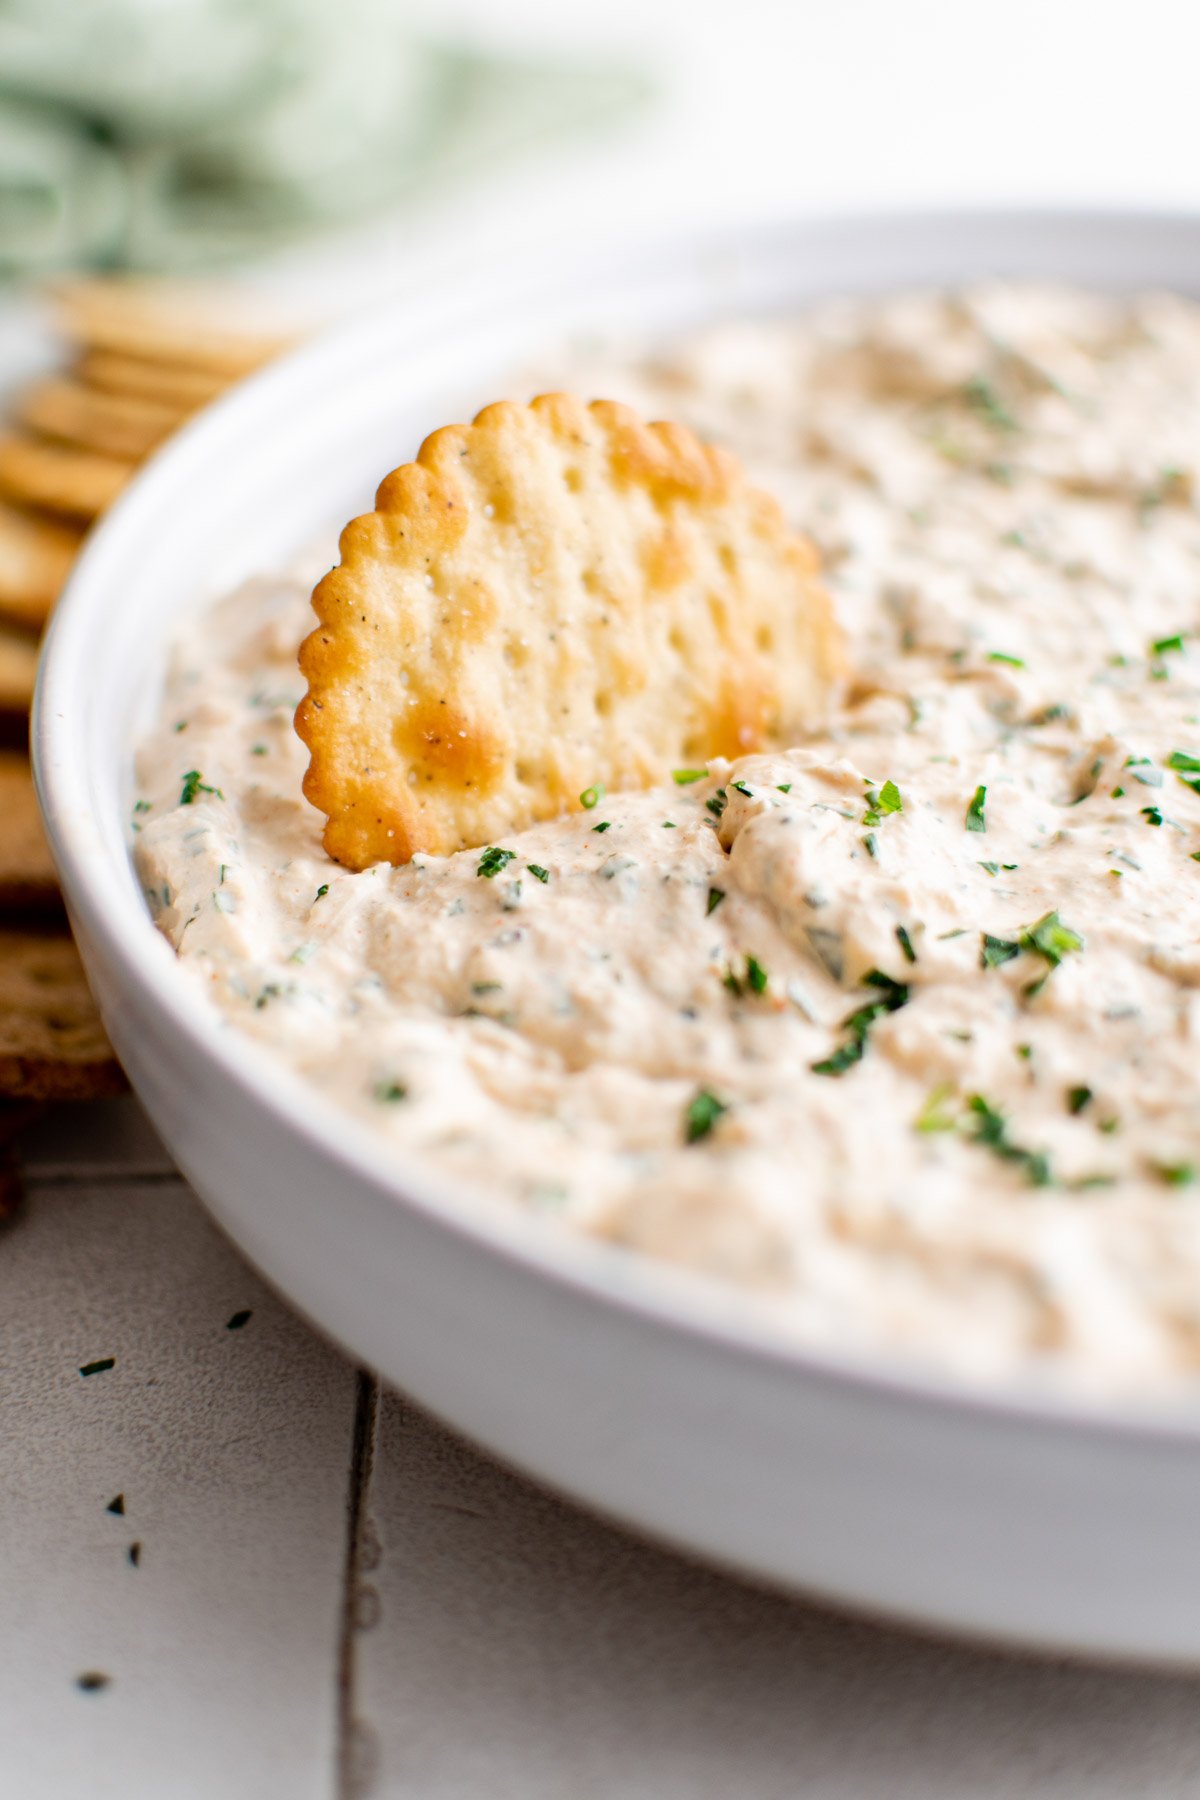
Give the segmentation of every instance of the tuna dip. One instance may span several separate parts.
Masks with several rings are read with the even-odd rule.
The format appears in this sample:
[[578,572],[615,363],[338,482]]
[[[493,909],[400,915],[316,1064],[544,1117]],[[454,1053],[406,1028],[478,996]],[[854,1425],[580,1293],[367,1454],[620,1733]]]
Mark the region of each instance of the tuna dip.
[[157,727],[140,748],[132,821],[137,869],[156,923],[223,1018],[414,1156],[510,1205],[553,1215],[575,1229],[721,1278],[807,1343],[897,1350],[987,1377],[1037,1370],[1104,1390],[1163,1387],[1200,1369],[1200,307],[1165,295],[1118,301],[1060,288],[999,287],[823,307],[796,321],[723,326],[664,351],[577,355],[532,383],[611,395],[729,446],[818,545],[855,674],[830,727],[790,750],[681,770],[662,791],[584,794],[581,811],[473,851],[348,873],[321,852],[321,819],[300,796],[306,754],[291,725],[314,567],[255,581],[191,627],[177,648]]

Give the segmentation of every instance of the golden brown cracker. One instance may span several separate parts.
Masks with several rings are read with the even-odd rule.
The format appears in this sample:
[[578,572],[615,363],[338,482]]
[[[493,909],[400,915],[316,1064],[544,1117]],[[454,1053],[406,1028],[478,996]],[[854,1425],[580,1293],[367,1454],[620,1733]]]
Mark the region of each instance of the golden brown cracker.
[[187,415],[176,408],[143,398],[99,392],[69,378],[55,376],[42,379],[18,396],[12,407],[15,420],[33,432],[103,455],[140,461],[150,454],[182,423]]
[[111,504],[129,480],[136,466],[133,462],[69,447],[37,436],[12,434],[0,440],[0,492],[16,501],[70,517],[90,521]]
[[234,378],[193,368],[184,363],[158,362],[124,354],[97,350],[84,352],[73,367],[76,378],[88,387],[119,395],[144,399],[188,413],[206,404],[227,390]]
[[107,1040],[72,939],[66,933],[44,934],[3,929],[0,933],[0,1097],[53,1100],[100,1098],[121,1092],[127,1084]]
[[25,633],[0,625],[0,715],[27,714],[31,706],[38,665],[38,643]]
[[0,503],[0,618],[38,631],[47,619],[77,553],[82,538],[79,532]]
[[62,901],[55,868],[43,830],[28,758],[17,752],[0,750],[0,915],[9,916],[15,913],[55,914],[61,911]]
[[256,370],[295,339],[279,329],[263,329],[248,318],[249,302],[243,294],[146,279],[96,278],[63,282],[56,294],[60,324],[68,336],[79,345],[152,361],[178,364],[231,378]]
[[750,486],[735,460],[674,423],[649,424],[616,403],[547,394],[526,407],[503,402],[426,440],[416,461],[390,473],[377,492],[375,512],[352,521],[341,536],[341,562],[314,591],[318,624],[299,655],[308,691],[297,712],[296,727],[312,753],[304,793],[326,815],[325,848],[349,868],[480,845],[575,807],[589,786],[639,787],[667,779],[672,767],[763,748],[816,722],[840,667],[840,644],[811,545],[787,526],[775,501]]

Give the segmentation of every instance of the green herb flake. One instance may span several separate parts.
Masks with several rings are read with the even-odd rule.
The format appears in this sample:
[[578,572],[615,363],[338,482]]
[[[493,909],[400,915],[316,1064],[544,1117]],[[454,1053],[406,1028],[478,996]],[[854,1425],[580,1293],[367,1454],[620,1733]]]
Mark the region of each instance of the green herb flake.
[[1111,791],[1111,797],[1117,799],[1125,797],[1125,790],[1123,786],[1116,786]]
[[706,916],[710,916],[722,902],[725,897],[725,891],[715,887],[709,887],[707,895],[706,910]]
[[709,1090],[701,1088],[688,1103],[684,1112],[684,1138],[686,1144],[691,1145],[707,1137],[713,1130],[721,1116],[729,1110],[729,1106]]
[[991,861],[982,861],[977,864],[985,872],[994,878],[999,873],[1000,867],[998,863]]
[[743,780],[739,779],[729,783],[730,787],[744,797],[753,798],[753,791]]
[[594,833],[601,834],[611,830],[611,821],[603,821],[591,828]]
[[982,937],[981,966],[986,969],[996,968],[1019,956],[1021,947],[1017,941],[1003,939],[985,932]]
[[877,859],[878,852],[877,847],[877,838],[873,832],[868,832],[861,840],[863,846],[866,850],[869,857],[873,859]]
[[904,925],[898,925],[895,929],[895,934],[906,961],[911,964],[915,964],[918,960],[917,955],[912,943],[910,934]]
[[1068,1089],[1066,1097],[1066,1105],[1068,1113],[1073,1116],[1080,1114],[1089,1104],[1093,1098],[1093,1091],[1087,1085],[1078,1085]]
[[549,871],[540,865],[532,864],[528,864],[526,867],[529,873],[542,884],[548,884],[550,877]]
[[994,664],[998,664],[1018,669],[1024,669],[1026,665],[1023,659],[1009,654],[997,651],[992,651],[987,654],[987,661]]
[[1147,819],[1148,824],[1154,827],[1161,827],[1164,822],[1164,815],[1158,807],[1150,805],[1140,809],[1141,816]]
[[516,853],[510,850],[490,845],[484,851],[478,864],[476,873],[478,878],[492,879],[509,865],[516,858]]
[[932,1089],[913,1121],[913,1129],[922,1134],[942,1133],[953,1130],[956,1123],[956,1116],[946,1105],[953,1095],[953,1086],[949,1083],[940,1083]]
[[708,774],[707,768],[685,768],[672,771],[672,780],[678,785],[683,786],[692,784],[706,778]]
[[251,750],[251,754],[258,757],[266,756],[268,753],[268,747],[266,743],[259,742],[253,745]]
[[1008,1122],[1003,1112],[976,1093],[967,1102],[971,1117],[970,1141],[990,1150],[997,1158],[1021,1167],[1030,1186],[1040,1187],[1050,1185],[1053,1180],[1048,1160],[1044,1153],[1032,1151],[1013,1141],[1009,1134]]
[[95,1374],[111,1370],[115,1365],[115,1357],[101,1358],[85,1364],[79,1368],[80,1377],[87,1378]]
[[1006,433],[1014,432],[1020,429],[1017,418],[1001,398],[992,382],[983,374],[976,374],[965,383],[962,392],[964,402],[977,417],[994,430]]
[[757,995],[762,995],[766,990],[769,978],[766,970],[753,955],[748,955],[746,959],[746,980],[752,992]]
[[842,1021],[842,1029],[849,1034],[845,1041],[827,1058],[810,1065],[812,1072],[828,1076],[841,1076],[862,1059],[865,1053],[869,1031],[877,1020],[900,1009],[908,1002],[910,995],[909,987],[877,969],[871,969],[863,979],[864,985],[880,990],[881,997],[859,1008]]
[[200,793],[210,794],[223,801],[225,796],[219,788],[205,784],[198,770],[192,769],[183,775],[179,805],[191,805]]
[[1175,1164],[1156,1162],[1151,1165],[1158,1178],[1168,1185],[1177,1187],[1191,1185],[1197,1178],[1197,1170],[1193,1164],[1186,1162]]
[[788,795],[792,790],[793,783],[787,783],[777,784],[776,791]]
[[667,829],[673,829],[677,828],[675,822],[670,820],[662,821],[662,828]]
[[597,783],[587,788],[580,793],[579,800],[582,807],[586,810],[593,810],[605,796],[607,790],[603,784]]
[[1151,645],[1152,654],[1161,655],[1172,653],[1182,653],[1184,649],[1184,634],[1173,634],[1153,641]]
[[893,781],[886,780],[881,789],[876,803],[879,811],[886,815],[903,812],[903,802],[899,789]]
[[125,1505],[124,1496],[123,1492],[117,1494],[106,1506],[105,1510],[112,1515],[123,1516],[125,1512]]
[[968,832],[986,833],[985,808],[987,789],[985,785],[978,785],[967,808],[965,818],[965,827]]
[[324,883],[317,890],[314,900],[314,904],[329,893],[329,883]]
[[374,1097],[377,1102],[387,1104],[400,1102],[406,1099],[408,1095],[408,1089],[406,1085],[395,1080],[386,1080],[377,1083],[374,1089]]
[[1200,773],[1200,757],[1187,752],[1176,750],[1167,758],[1167,766],[1171,769],[1179,772]]
[[706,808],[715,818],[720,819],[725,811],[728,801],[726,790],[722,788],[717,790],[716,794],[706,801]]
[[133,810],[134,814],[142,814],[147,813],[152,810],[152,803],[144,798],[138,800],[134,803]]

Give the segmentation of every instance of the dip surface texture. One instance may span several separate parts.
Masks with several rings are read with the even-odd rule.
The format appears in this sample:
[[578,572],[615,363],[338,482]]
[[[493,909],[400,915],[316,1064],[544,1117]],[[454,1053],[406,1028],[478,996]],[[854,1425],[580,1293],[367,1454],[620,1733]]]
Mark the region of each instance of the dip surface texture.
[[811,1343],[895,1347],[980,1375],[1036,1366],[1100,1389],[1162,1385],[1200,1366],[1200,635],[1200,308],[1162,295],[1118,302],[1064,290],[1015,286],[824,307],[798,322],[724,326],[648,359],[575,356],[550,379],[682,421],[732,448],[819,546],[856,677],[830,729],[792,750],[719,764],[663,791],[619,795],[483,850],[351,874],[328,861],[300,785],[306,755],[291,726],[312,574],[255,582],[198,622],[179,645],[158,728],[139,751],[134,845],[139,874],[157,923],[226,1020],[441,1171],[585,1231],[722,1277]]

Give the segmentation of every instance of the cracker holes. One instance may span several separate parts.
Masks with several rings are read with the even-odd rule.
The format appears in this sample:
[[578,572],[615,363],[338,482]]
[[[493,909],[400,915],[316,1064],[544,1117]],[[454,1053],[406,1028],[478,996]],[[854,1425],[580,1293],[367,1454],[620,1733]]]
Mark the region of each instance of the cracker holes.
[[583,473],[577,466],[571,465],[566,468],[563,479],[566,487],[572,494],[578,494],[583,488]]

